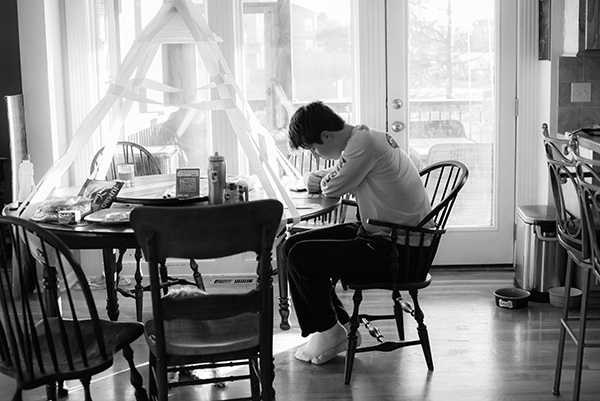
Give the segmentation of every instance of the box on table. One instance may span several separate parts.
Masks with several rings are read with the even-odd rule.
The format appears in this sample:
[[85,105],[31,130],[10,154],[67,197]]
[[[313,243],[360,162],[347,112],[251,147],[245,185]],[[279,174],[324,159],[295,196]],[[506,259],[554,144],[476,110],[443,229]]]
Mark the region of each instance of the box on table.
[[196,197],[200,196],[200,168],[177,168],[176,171],[176,198],[183,198]]

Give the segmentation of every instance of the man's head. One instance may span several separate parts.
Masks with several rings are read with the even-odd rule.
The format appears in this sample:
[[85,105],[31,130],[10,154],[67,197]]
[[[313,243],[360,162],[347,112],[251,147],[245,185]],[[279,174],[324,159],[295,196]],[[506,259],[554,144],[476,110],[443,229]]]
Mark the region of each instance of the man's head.
[[312,144],[322,144],[321,134],[325,131],[339,131],[344,128],[345,122],[339,115],[328,106],[320,101],[314,101],[298,109],[291,118],[289,126],[289,144],[292,149],[296,149],[301,148],[310,149]]

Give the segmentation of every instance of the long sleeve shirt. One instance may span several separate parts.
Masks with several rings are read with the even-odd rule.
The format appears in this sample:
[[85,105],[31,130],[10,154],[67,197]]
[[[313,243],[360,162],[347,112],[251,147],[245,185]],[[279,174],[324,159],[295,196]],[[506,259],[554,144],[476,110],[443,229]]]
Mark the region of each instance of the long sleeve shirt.
[[354,128],[341,157],[333,168],[321,181],[321,190],[325,196],[342,196],[348,193],[353,193],[359,206],[361,221],[366,231],[371,235],[388,235],[388,231],[383,228],[367,224],[369,218],[407,225],[417,225],[431,210],[429,200],[417,170],[407,154],[402,150],[392,136],[387,133],[372,129],[365,125],[359,125]]

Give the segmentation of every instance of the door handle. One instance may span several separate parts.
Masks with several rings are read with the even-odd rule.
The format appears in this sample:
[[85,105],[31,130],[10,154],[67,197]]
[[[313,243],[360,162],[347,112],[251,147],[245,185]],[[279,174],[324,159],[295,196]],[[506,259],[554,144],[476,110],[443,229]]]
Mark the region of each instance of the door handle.
[[403,104],[402,100],[398,99],[394,99],[391,103],[391,107],[394,109],[398,110],[399,109],[403,106]]
[[403,130],[404,129],[404,125],[402,122],[398,121],[394,121],[391,125],[391,127],[392,131],[397,132],[399,132]]

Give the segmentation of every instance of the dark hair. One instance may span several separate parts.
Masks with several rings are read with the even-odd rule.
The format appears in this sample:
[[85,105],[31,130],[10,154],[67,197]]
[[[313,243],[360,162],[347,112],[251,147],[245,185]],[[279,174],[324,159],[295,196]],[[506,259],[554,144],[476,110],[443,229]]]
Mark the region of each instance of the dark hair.
[[314,101],[299,108],[291,118],[289,126],[289,144],[292,149],[307,148],[316,143],[321,145],[321,133],[326,130],[331,131],[338,131],[343,129],[345,122],[334,110],[320,101]]

